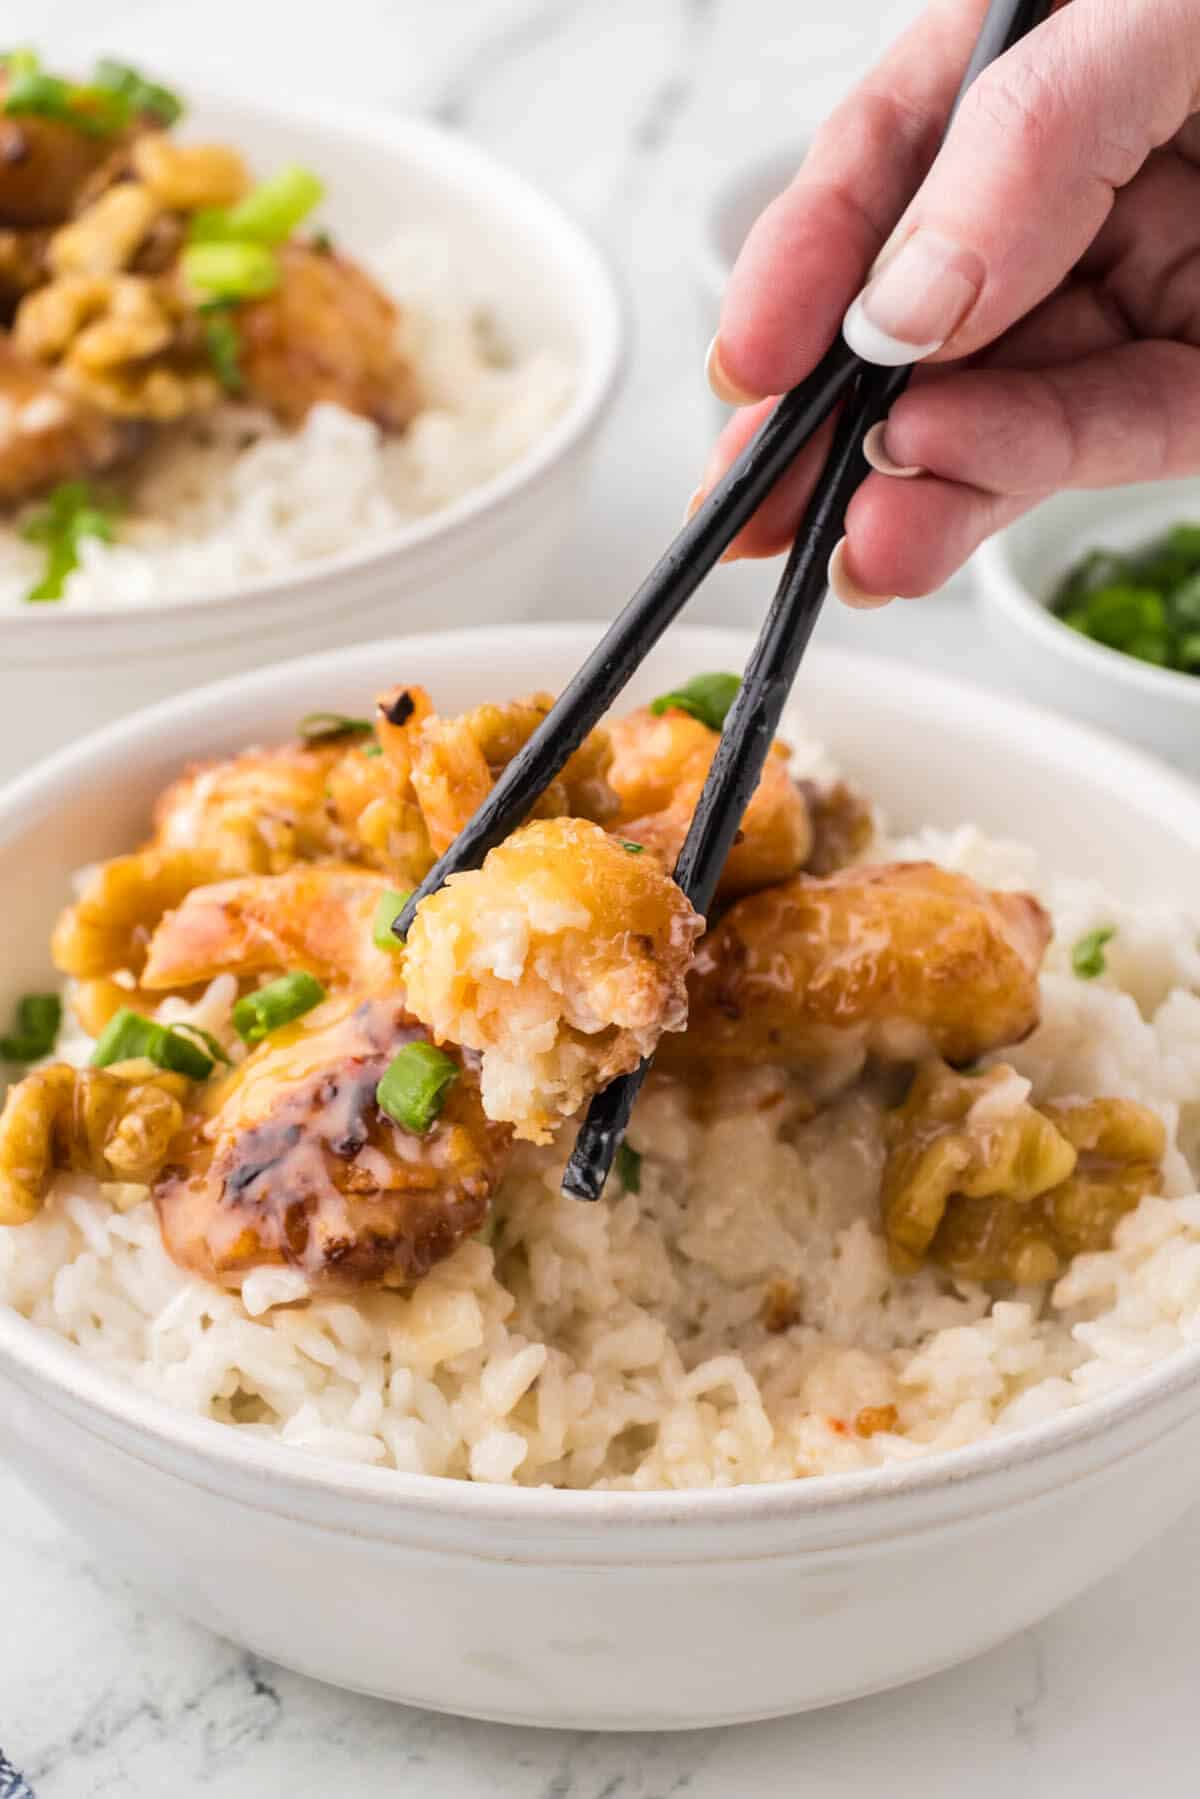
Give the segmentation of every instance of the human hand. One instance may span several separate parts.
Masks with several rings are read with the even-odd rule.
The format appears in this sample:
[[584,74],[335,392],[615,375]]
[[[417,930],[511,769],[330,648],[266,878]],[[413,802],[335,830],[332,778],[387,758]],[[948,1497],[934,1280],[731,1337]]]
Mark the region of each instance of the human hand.
[[[940,152],[936,148],[984,13],[984,0],[937,0],[821,129],[794,183],[758,218],[734,267],[708,362],[709,379],[719,397],[743,406],[717,440],[700,492],[706,491],[755,432],[773,399],[807,375],[844,322],[850,344],[872,362],[922,362],[911,386],[867,442],[873,472],[853,499],[831,569],[833,589],[852,605],[929,592],[949,577],[981,540],[1059,488],[1107,486],[1200,472],[1200,11],[1193,0],[1072,0],[986,71],[969,91]],[[731,554],[769,557],[788,547],[828,445],[827,427],[742,532]]]

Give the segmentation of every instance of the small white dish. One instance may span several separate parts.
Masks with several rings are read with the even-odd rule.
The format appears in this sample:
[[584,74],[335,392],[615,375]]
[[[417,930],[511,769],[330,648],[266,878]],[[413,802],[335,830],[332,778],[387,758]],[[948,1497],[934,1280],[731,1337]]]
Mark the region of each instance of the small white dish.
[[[612,1729],[686,1728],[761,1718],[851,1698],[955,1664],[1030,1625],[1116,1567],[1193,1503],[1200,1466],[1200,1344],[1163,1361],[1107,1395],[1031,1429],[878,1471],[723,1490],[633,1493],[503,1489],[338,1462],[165,1407],[35,1324],[0,1306],[0,1444],[31,1486],[89,1541],[101,1567],[129,1573],[220,1634],[306,1674],[408,1703],[517,1723]],[[850,779],[866,784],[897,829],[975,820],[989,835],[1020,835],[1057,870],[1084,870],[1121,896],[1186,894],[1200,864],[1200,789],[1116,741],[981,690],[866,657],[813,650],[798,692],[810,728],[827,741]],[[500,694],[561,687],[594,644],[599,626],[493,628],[355,647],[243,676],[153,708],[63,752],[0,793],[0,872],[7,914],[0,1011],[48,977],[47,931],[76,864],[120,852],[143,832],[153,796],[184,762],[285,735],[311,709],[358,710],[383,683],[423,681],[449,712]],[[683,628],[657,647],[628,692],[633,704],[703,669],[742,666],[751,642],[736,632]]]
[[319,171],[329,193],[321,217],[352,253],[369,255],[408,230],[444,246],[449,268],[467,270],[471,299],[485,299],[515,351],[557,350],[575,365],[575,390],[565,409],[523,457],[450,505],[357,550],[181,602],[100,610],[47,605],[0,609],[0,776],[15,774],[51,749],[155,699],[290,655],[384,634],[526,617],[536,605],[576,516],[598,431],[614,400],[623,365],[626,332],[623,305],[608,267],[584,233],[554,203],[463,138],[414,118],[361,107],[192,97],[187,134],[233,141],[261,173],[298,161]]
[[1082,555],[1095,548],[1128,549],[1181,522],[1200,522],[1200,479],[1189,479],[1110,490],[1059,494],[984,544],[972,561],[992,639],[1005,658],[1014,683],[1028,698],[1073,714],[1141,744],[1191,772],[1200,774],[1200,677],[1159,668],[1096,643],[1057,620],[1046,607],[1059,580]]

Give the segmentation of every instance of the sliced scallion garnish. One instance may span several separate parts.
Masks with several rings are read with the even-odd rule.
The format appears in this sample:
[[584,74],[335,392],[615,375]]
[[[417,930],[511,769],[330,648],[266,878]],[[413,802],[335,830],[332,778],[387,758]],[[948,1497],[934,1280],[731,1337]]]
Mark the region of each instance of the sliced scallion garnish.
[[99,499],[85,481],[60,483],[20,529],[25,541],[45,545],[45,573],[25,596],[28,603],[56,601],[63,597],[67,579],[79,565],[82,543],[89,537],[105,542],[112,542],[119,510],[112,503]]
[[184,1033],[192,1027],[165,1026],[147,1018],[128,1008],[121,1008],[110,1020],[95,1045],[91,1058],[92,1066],[103,1067],[126,1061],[145,1059],[166,1070],[200,1082],[213,1072],[214,1058]]
[[1073,971],[1080,979],[1094,979],[1104,974],[1106,967],[1105,946],[1116,934],[1115,927],[1100,927],[1079,938],[1072,948],[1071,957]]
[[392,926],[411,896],[412,889],[402,891],[388,889],[381,895],[373,916],[372,934],[375,945],[381,949],[392,952],[398,952],[404,947],[394,933]]
[[720,732],[741,684],[740,677],[729,673],[709,673],[696,676],[679,688],[665,693],[651,702],[650,711],[657,716],[673,709],[681,710],[700,721],[713,731]]
[[202,298],[233,302],[257,298],[273,292],[279,284],[280,274],[277,258],[269,247],[257,242],[222,241],[190,243],[181,256],[181,269],[187,285]]
[[18,1001],[15,1011],[15,1027],[12,1034],[0,1037],[0,1062],[25,1063],[40,1060],[53,1050],[61,1023],[62,1009],[60,998],[54,994],[29,994]]
[[235,1029],[245,1042],[252,1046],[262,1041],[266,1036],[303,1015],[325,999],[325,989],[317,979],[306,971],[293,971],[238,1000],[233,1009],[232,1018]]
[[274,247],[286,241],[296,228],[324,197],[324,186],[312,171],[294,164],[257,186],[237,204],[229,208],[202,210],[193,215],[188,235],[192,244],[245,243]]
[[448,1090],[460,1076],[459,1067],[450,1056],[430,1043],[416,1040],[405,1045],[390,1062],[376,1088],[377,1103],[386,1114],[405,1129],[418,1134],[428,1131],[441,1113]]
[[10,53],[4,60],[7,84],[0,110],[10,117],[28,116],[45,118],[71,127],[88,136],[111,136],[129,124],[131,109],[125,98],[99,84],[87,85],[71,82],[45,71],[36,53],[26,50]]
[[364,736],[374,732],[374,724],[370,719],[317,710],[302,717],[297,726],[297,733],[304,742],[314,743],[345,736]]
[[149,80],[136,68],[110,58],[103,58],[96,65],[93,75],[93,86],[123,101],[129,117],[150,117],[163,127],[170,127],[179,121],[185,109],[180,97],[165,86]]
[[205,313],[203,328],[206,351],[215,374],[225,392],[235,396],[243,391],[244,383],[239,363],[239,338],[228,307],[223,304],[200,309]]

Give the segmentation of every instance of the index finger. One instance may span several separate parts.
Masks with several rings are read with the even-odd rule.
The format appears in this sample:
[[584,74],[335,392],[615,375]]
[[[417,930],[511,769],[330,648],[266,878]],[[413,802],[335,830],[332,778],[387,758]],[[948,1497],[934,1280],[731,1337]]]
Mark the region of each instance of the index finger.
[[710,358],[710,373],[720,397],[743,402],[788,390],[807,375],[839,331],[847,307],[861,287],[868,270],[932,164],[986,8],[985,0],[936,0],[820,129],[794,181],[758,218],[738,257],[724,296],[719,329]]

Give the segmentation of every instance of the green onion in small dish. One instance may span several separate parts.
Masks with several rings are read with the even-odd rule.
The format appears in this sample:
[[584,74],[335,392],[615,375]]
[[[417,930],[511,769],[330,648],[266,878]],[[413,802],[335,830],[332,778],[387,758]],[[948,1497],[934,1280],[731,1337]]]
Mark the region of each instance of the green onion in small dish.
[[1050,610],[1070,628],[1093,641],[1152,665],[1190,674],[1200,674],[1200,523],[1181,523],[1129,552],[1093,549],[1075,563],[1057,587],[1050,601]]

